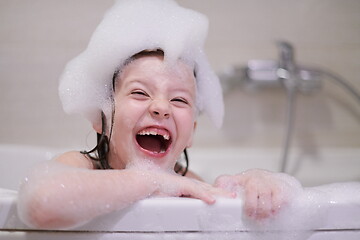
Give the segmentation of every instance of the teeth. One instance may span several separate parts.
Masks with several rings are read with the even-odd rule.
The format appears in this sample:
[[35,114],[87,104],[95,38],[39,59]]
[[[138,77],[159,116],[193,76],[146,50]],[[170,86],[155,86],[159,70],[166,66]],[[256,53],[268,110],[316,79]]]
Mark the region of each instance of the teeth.
[[152,135],[156,136],[157,135],[162,136],[165,140],[169,140],[170,138],[169,134],[164,134],[164,135],[156,133],[158,132],[153,131],[149,130],[151,131],[144,130],[140,132],[139,131],[138,135]]
[[170,138],[171,137],[167,134],[165,135],[163,135],[163,137],[165,140],[169,140]]

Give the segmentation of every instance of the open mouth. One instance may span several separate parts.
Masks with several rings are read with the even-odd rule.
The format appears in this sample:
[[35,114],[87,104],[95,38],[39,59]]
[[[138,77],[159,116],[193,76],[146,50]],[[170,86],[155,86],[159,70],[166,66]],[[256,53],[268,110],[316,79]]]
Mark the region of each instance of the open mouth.
[[136,136],[136,140],[139,146],[143,149],[156,154],[165,153],[169,147],[171,143],[171,138],[169,133],[167,130],[155,128],[147,128],[145,129],[140,131]]

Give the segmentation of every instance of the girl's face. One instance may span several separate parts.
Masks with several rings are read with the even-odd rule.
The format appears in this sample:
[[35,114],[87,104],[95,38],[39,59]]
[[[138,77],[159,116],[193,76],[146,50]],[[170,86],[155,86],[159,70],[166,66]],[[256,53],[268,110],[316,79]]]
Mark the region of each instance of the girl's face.
[[118,76],[114,99],[115,103],[115,110],[113,130],[112,136],[110,142],[110,152],[109,159],[110,165],[114,168],[120,169],[132,166],[154,166],[158,168],[169,170],[173,170],[175,163],[185,148],[191,146],[195,124],[196,113],[195,108],[196,86],[193,71],[189,66],[179,60],[175,66],[167,66],[163,61],[163,56],[143,56],[133,61],[126,66]]

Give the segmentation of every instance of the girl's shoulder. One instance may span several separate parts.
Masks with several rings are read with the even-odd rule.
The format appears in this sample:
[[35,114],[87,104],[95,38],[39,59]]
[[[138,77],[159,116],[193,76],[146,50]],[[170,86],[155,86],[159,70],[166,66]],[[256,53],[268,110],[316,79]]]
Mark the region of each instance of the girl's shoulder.
[[94,166],[91,160],[83,154],[81,152],[75,151],[71,151],[64,153],[55,158],[55,160],[59,162],[70,166],[77,167],[81,168],[94,169]]

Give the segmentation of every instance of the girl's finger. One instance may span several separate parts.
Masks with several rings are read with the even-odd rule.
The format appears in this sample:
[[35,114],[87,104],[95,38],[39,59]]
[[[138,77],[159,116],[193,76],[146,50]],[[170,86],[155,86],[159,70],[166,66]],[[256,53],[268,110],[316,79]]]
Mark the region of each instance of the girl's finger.
[[282,205],[285,203],[283,193],[280,188],[276,188],[272,190],[272,208],[271,210],[272,214],[277,214],[279,211]]
[[245,203],[244,205],[245,209],[245,213],[248,217],[252,218],[256,216],[256,212],[258,199],[259,196],[258,195],[257,189],[250,188],[246,188],[245,191]]
[[272,204],[271,191],[270,191],[266,189],[262,189],[258,194],[257,205],[256,215],[256,219],[263,219],[269,217],[271,214],[272,208]]
[[199,199],[207,203],[207,204],[211,204],[215,203],[215,198],[211,192],[210,190],[212,187],[211,185],[203,184],[199,183],[197,184],[188,186],[188,187],[187,191],[189,196],[195,198]]

